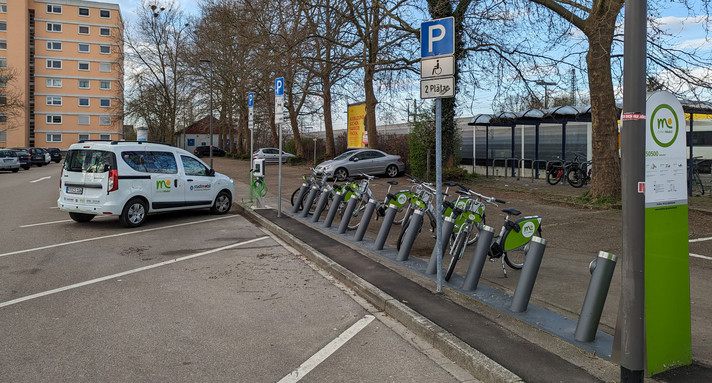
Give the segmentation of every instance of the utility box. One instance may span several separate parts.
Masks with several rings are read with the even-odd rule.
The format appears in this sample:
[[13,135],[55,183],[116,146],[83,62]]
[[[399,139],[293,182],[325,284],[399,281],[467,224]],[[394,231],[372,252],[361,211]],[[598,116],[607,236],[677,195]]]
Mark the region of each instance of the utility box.
[[264,178],[265,176],[265,159],[254,159],[253,164],[253,175],[256,177]]

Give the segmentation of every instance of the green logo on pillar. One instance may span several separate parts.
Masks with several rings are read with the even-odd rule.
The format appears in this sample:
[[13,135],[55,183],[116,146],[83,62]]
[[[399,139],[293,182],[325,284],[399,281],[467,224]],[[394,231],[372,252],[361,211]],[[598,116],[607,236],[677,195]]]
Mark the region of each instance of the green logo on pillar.
[[650,117],[650,129],[653,140],[661,147],[670,147],[675,141],[679,133],[679,119],[673,108],[669,105],[665,104],[661,104],[655,109]]

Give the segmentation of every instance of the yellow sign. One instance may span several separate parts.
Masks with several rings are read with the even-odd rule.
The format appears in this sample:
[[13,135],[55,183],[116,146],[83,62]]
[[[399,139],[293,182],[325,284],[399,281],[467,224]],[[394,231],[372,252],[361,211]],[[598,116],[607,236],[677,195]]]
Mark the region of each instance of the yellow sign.
[[368,142],[365,123],[366,115],[366,103],[360,103],[358,104],[354,104],[348,105],[347,144],[347,148],[359,148],[366,147]]

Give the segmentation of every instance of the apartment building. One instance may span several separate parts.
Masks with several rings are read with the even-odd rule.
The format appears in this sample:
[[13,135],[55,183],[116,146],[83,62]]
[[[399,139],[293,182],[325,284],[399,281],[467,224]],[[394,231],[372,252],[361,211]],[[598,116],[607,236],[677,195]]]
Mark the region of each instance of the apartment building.
[[123,122],[123,25],[118,4],[79,0],[0,0],[0,69],[5,74],[7,81],[0,81],[0,103],[4,100],[7,106],[0,110],[0,147],[15,147],[19,146],[68,148],[72,144],[85,139],[121,139]]

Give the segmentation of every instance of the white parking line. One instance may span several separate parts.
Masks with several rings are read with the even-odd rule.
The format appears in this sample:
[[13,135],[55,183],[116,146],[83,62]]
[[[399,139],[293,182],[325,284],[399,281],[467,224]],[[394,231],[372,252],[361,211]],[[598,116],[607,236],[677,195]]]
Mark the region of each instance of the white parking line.
[[51,176],[45,176],[47,177],[43,177],[32,181],[30,181],[30,183],[34,183],[49,179],[51,179]]
[[47,222],[32,224],[18,226],[21,228],[25,228],[39,226],[48,225],[57,223],[72,222],[71,218],[70,220],[64,220]]
[[705,241],[712,240],[712,237],[705,237],[707,238],[702,238],[690,239],[689,241],[690,243],[697,242],[701,242]]
[[278,383],[294,383],[300,380],[321,363],[362,330],[376,318],[371,315],[367,315],[358,321],[306,361],[298,368],[280,380]]
[[263,236],[254,239],[229,245],[199,253],[158,263],[127,271],[71,285],[35,294],[0,303],[0,308],[12,305],[33,299],[61,292],[77,288],[124,276],[183,261],[202,256],[248,244],[260,241],[269,238],[268,236]]
[[160,227],[135,231],[125,232],[111,235],[96,237],[50,245],[27,249],[4,253],[0,254],[0,257],[25,253],[53,248],[87,242],[99,240],[108,238],[112,238],[143,233],[167,229],[184,226],[208,222],[230,218],[238,217],[238,215],[232,215],[197,221]]
[[708,260],[712,260],[712,257],[700,255],[699,254],[689,253],[689,256],[692,257]]

